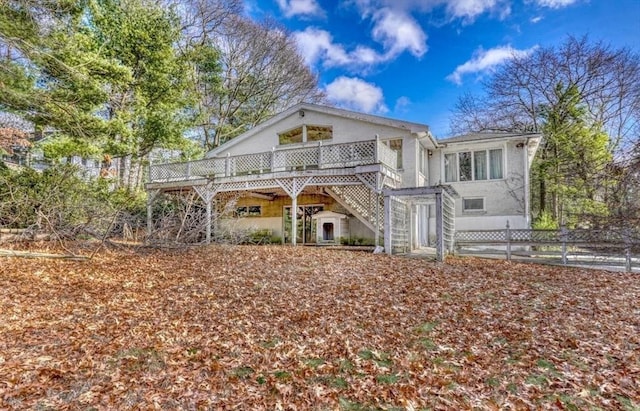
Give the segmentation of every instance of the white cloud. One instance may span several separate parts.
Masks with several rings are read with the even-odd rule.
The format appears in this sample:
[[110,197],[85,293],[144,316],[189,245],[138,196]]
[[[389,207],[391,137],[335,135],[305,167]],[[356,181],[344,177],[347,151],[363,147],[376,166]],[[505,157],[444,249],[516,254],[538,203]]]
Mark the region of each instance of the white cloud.
[[297,42],[299,51],[308,65],[312,66],[321,60],[323,65],[327,67],[346,66],[353,66],[365,64],[373,64],[379,61],[380,57],[377,52],[364,46],[358,46],[353,52],[347,52],[342,45],[334,43],[332,35],[327,31],[311,27],[307,27],[304,31],[292,33]]
[[389,110],[384,103],[383,90],[374,84],[365,81],[359,78],[341,76],[336,79],[325,87],[325,91],[329,100],[338,106],[349,109],[369,113],[385,113]]
[[580,0],[536,0],[536,2],[539,6],[551,8],[556,9],[568,6]]
[[473,21],[478,16],[486,12],[498,12],[502,19],[511,12],[509,3],[501,0],[451,0],[445,2],[447,11],[451,17],[458,18],[462,18],[468,21]]
[[377,12],[372,16],[374,23],[372,31],[372,38],[383,46],[380,51],[364,45],[358,45],[349,51],[342,45],[334,42],[332,35],[327,31],[312,27],[308,27],[304,30],[293,33],[298,45],[299,50],[306,63],[311,66],[321,61],[325,67],[345,67],[353,69],[362,69],[393,60],[399,55],[406,51],[417,57],[422,57],[427,50],[426,41],[427,37],[417,22],[411,16],[401,13],[397,13],[389,9],[384,9]]
[[421,57],[427,50],[426,42],[427,36],[417,22],[410,15],[388,8],[384,8],[375,13],[373,17],[375,24],[372,33],[373,39],[381,43],[385,49],[385,59],[392,59],[406,50],[416,57]]
[[451,81],[459,85],[462,84],[462,77],[466,74],[482,72],[490,70],[508,60],[514,58],[523,57],[534,51],[537,46],[524,50],[513,49],[510,45],[502,46],[487,50],[480,48],[475,51],[471,59],[463,64],[458,66],[454,72],[447,76],[447,80]]
[[[409,14],[416,12],[423,12],[427,13],[439,8],[444,8],[449,19],[461,18],[468,22],[472,21],[478,16],[484,13],[488,12],[496,14],[503,18],[511,12],[510,4],[510,0],[354,0],[354,2],[361,12],[366,16],[371,14],[383,7],[388,7],[396,11],[402,11]],[[552,0],[538,0],[541,1],[554,1]]]
[[530,20],[531,23],[535,24],[541,21],[544,18],[541,16],[534,16],[536,17],[532,17]]
[[324,16],[324,12],[316,0],[277,0],[278,5],[285,16],[285,17],[290,18],[296,16]]
[[396,101],[394,108],[394,112],[402,112],[406,110],[411,104],[411,100],[408,97],[404,96],[400,96]]

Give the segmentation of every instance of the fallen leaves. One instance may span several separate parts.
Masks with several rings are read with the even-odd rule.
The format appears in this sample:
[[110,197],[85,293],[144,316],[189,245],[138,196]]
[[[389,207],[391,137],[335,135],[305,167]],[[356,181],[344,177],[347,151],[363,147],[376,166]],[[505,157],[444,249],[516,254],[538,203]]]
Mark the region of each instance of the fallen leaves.
[[473,259],[449,259],[444,266],[416,259],[305,247],[210,247],[186,250],[156,251],[106,250],[89,261],[6,258],[0,259],[0,408],[193,409],[437,409],[605,408],[632,409],[640,405],[640,276]]

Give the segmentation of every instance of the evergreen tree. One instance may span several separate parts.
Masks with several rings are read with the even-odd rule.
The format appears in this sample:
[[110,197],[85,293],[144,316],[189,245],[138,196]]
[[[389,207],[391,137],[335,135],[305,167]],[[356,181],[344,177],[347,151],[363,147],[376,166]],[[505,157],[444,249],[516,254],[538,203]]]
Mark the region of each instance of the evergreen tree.
[[596,216],[601,216],[607,214],[607,208],[604,202],[604,192],[608,177],[605,171],[611,160],[609,149],[609,138],[598,123],[589,122],[579,91],[575,85],[565,86],[559,82],[554,90],[557,97],[554,105],[541,106],[544,140],[533,165],[532,183],[540,189],[534,191],[537,195],[538,206],[541,214],[550,213],[555,221],[573,225]]

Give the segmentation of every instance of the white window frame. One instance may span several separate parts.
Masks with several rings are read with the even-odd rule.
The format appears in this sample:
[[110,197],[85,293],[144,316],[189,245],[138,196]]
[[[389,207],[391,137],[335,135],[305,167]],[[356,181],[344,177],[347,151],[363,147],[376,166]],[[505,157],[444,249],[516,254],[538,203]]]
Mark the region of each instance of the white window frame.
[[[463,213],[476,213],[485,212],[486,210],[486,204],[485,197],[463,197],[462,200],[462,209]],[[466,208],[464,202],[468,200],[482,200],[482,208]]]
[[[506,165],[506,145],[500,146],[491,146],[486,148],[472,149],[467,149],[445,152],[442,153],[441,162],[442,163],[441,168],[442,181],[449,183],[487,182],[504,180],[507,172]],[[502,150],[501,163],[502,177],[498,178],[491,178],[491,161],[490,152],[493,150]],[[470,153],[471,161],[471,180],[460,180],[460,163],[459,159],[461,153]],[[485,152],[486,158],[486,178],[482,179],[476,179],[475,158],[475,152]],[[446,180],[446,164],[445,160],[447,155],[453,155],[455,163],[455,174],[452,180]]]
[[[277,133],[278,139],[278,146],[289,146],[299,144],[313,143],[316,144],[321,141],[324,142],[333,140],[333,125],[311,124],[304,123],[304,124],[290,128],[286,130],[281,131]],[[307,126],[314,127],[325,127],[331,129],[331,138],[329,139],[317,140],[309,142],[308,139]],[[281,144],[280,141],[280,136],[293,130],[297,129],[302,128],[302,142],[289,143]]]
[[428,152],[427,148],[426,148],[420,144],[419,147],[419,154],[418,163],[419,173],[424,177],[426,177],[428,173]]

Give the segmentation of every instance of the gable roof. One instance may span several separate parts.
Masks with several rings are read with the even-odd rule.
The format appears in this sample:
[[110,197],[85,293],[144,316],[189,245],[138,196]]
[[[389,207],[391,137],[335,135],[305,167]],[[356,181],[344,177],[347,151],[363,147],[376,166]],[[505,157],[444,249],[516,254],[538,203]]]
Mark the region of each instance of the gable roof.
[[297,112],[307,110],[370,123],[375,124],[403,129],[415,134],[422,133],[432,139],[435,146],[435,141],[431,135],[428,125],[378,116],[327,106],[302,102],[304,103],[299,103],[280,113],[275,115],[245,132],[225,143],[207,152],[206,157],[211,157],[247,139],[260,132],[266,128],[284,119]]

